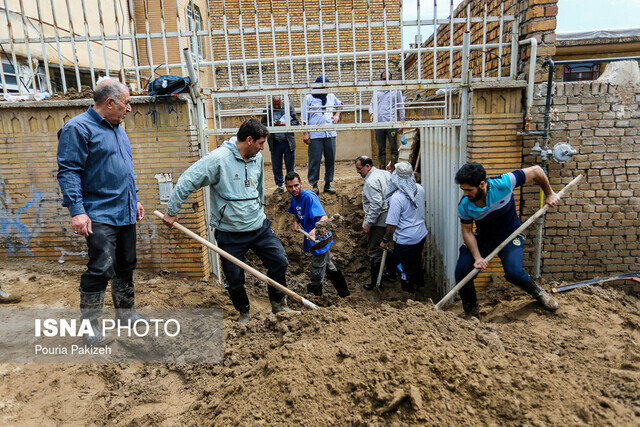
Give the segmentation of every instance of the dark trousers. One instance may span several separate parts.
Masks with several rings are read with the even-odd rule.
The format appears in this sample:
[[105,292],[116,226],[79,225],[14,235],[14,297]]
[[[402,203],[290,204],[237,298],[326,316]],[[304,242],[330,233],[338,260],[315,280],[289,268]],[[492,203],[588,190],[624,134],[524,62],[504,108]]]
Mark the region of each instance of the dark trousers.
[[[368,236],[368,255],[371,262],[378,264],[382,262],[383,251],[380,245],[386,231],[386,227],[378,226],[372,226]],[[397,270],[398,261],[392,252],[388,251],[386,260],[385,261],[385,268],[387,272],[394,274]]]
[[422,255],[426,237],[419,242],[418,244],[406,245],[394,243],[394,255],[401,265],[403,273],[405,273],[407,282],[409,282],[411,288],[420,287],[424,286],[424,275],[422,267]]
[[[269,219],[265,219],[261,228],[255,231],[243,232],[228,232],[219,230],[215,230],[215,237],[219,247],[240,260],[245,262],[247,250],[251,249],[260,259],[267,270],[267,276],[281,284],[286,286],[286,271],[288,264],[286,253],[280,241],[271,228]],[[249,308],[249,302],[244,288],[245,278],[244,269],[223,258],[222,265],[226,280],[225,287],[228,291],[236,309],[241,312],[247,312]],[[269,299],[274,302],[281,302],[285,295],[280,291],[270,286],[268,288]]]
[[101,292],[105,290],[110,279],[117,277],[127,282],[132,280],[134,270],[137,264],[136,251],[136,225],[116,226],[102,223],[92,222],[92,232],[87,239],[89,261],[86,270],[81,277],[80,291],[86,293]]
[[386,142],[388,138],[390,149],[391,157],[396,161],[398,157],[397,136],[397,129],[375,129],[375,137],[378,148],[378,161],[380,164],[380,168],[385,169],[386,167]]
[[[505,279],[510,282],[522,288],[526,288],[530,279],[529,275],[523,270],[523,244],[524,236],[520,235],[506,245],[498,254],[501,260],[505,274]],[[473,270],[474,258],[466,245],[461,245],[459,252],[459,256],[455,271],[456,283],[463,279],[469,272]],[[473,279],[460,289],[459,294],[465,307],[474,307],[477,303],[477,297]],[[484,258],[501,243],[503,239],[485,239],[476,237],[480,254]]]
[[311,186],[316,186],[319,180],[320,168],[323,153],[324,154],[325,164],[325,174],[324,179],[326,188],[334,179],[334,169],[336,150],[336,137],[331,137],[329,138],[317,138],[311,139],[308,149],[309,166],[308,175],[308,181]]
[[283,186],[284,180],[282,169],[283,157],[287,173],[294,171],[295,159],[295,152],[291,149],[288,140],[279,140],[275,139],[272,145],[271,157],[272,167],[275,183],[279,187]]

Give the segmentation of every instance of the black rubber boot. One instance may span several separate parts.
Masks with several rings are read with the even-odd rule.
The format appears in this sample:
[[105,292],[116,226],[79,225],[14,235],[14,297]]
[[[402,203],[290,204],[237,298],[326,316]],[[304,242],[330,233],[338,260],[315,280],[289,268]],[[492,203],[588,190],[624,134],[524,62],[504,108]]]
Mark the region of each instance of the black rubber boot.
[[463,307],[465,314],[467,318],[475,317],[479,319],[479,306],[477,302],[473,303],[464,303],[463,301]]
[[402,279],[401,280],[401,289],[406,292],[411,293],[415,293],[415,288],[414,284],[409,281]]
[[103,314],[105,291],[89,293],[81,292],[80,308],[81,310],[81,321],[87,318],[90,322],[91,328],[93,332],[93,336],[83,336],[83,340],[90,346],[105,344],[105,339],[100,326],[99,318]]
[[326,273],[329,279],[336,290],[338,295],[342,298],[349,296],[351,294],[349,290],[345,279],[340,269],[336,267],[336,270],[334,271],[327,269]]
[[114,308],[116,312],[116,317],[121,321],[125,322],[129,320],[133,323],[138,320],[142,320],[149,321],[147,319],[137,313],[135,309],[135,295],[134,284],[132,280],[125,280],[115,277],[111,283],[111,290]]
[[371,279],[370,283],[366,284],[366,282],[363,286],[365,290],[374,290],[376,287],[378,274],[381,266],[381,262],[377,262],[373,261],[370,264],[370,269]]
[[528,293],[532,296],[546,309],[553,312],[559,308],[559,303],[556,298],[555,298],[550,295],[537,284],[534,280],[530,278],[529,282],[525,286],[521,287],[524,291]]
[[322,289],[322,285],[314,284],[311,283],[307,284],[307,292],[312,294],[316,296],[322,296],[323,291]]

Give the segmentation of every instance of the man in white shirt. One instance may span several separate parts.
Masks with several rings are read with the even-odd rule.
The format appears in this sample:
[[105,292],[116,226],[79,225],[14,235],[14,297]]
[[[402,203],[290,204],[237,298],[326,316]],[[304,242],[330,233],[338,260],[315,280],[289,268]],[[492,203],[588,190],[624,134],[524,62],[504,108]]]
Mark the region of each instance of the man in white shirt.
[[402,281],[402,290],[412,293],[416,292],[414,288],[424,286],[422,263],[422,253],[426,237],[428,233],[425,223],[425,193],[423,188],[416,183],[411,165],[407,162],[400,162],[395,165],[395,170],[391,177],[386,196],[389,207],[386,222],[387,226],[385,235],[380,245],[382,249],[388,249],[390,240],[394,239],[394,255],[400,262],[403,272],[407,276]]
[[[308,180],[315,193],[319,193],[318,185],[321,159],[323,154],[325,161],[324,192],[333,194],[337,193],[331,186],[334,176],[334,169],[336,149],[336,141],[337,131],[318,131],[304,132],[303,140],[308,146],[308,155],[309,161]],[[304,123],[310,125],[324,125],[338,123],[340,116],[339,106],[344,104],[332,93],[313,93],[306,96],[303,100],[301,108],[301,115]],[[330,82],[327,77],[320,76],[316,79],[316,83]]]
[[[402,92],[397,90],[391,91],[378,91],[376,98],[372,97],[369,107],[370,117],[370,121],[374,123],[374,100],[377,105],[377,122],[405,121],[405,116],[404,101]],[[378,148],[378,160],[380,169],[385,169],[386,165],[386,141],[389,140],[390,151],[393,164],[398,160],[398,147],[397,142],[398,134],[402,134],[402,129],[392,128],[385,129],[375,129],[375,137]],[[387,72],[383,71],[380,76],[381,80],[387,81]],[[388,74],[388,81],[392,78],[390,71]]]

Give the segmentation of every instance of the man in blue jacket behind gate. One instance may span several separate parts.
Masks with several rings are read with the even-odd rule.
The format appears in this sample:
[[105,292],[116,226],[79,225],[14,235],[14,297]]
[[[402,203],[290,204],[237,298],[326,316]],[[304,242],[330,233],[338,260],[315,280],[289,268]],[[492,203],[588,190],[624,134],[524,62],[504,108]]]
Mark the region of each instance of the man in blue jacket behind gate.
[[[167,226],[173,226],[182,205],[191,193],[205,186],[209,186],[211,195],[211,218],[218,247],[244,262],[247,250],[252,249],[266,267],[268,277],[285,286],[288,261],[285,251],[280,241],[271,228],[264,212],[264,177],[263,158],[260,152],[269,133],[266,127],[254,118],[250,118],[241,125],[236,136],[231,138],[187,169],[180,177],[170,197],[163,221]],[[222,259],[222,266],[226,280],[225,285],[234,306],[240,314],[238,321],[243,324],[248,323],[250,305],[244,285],[245,279],[244,270],[226,259]],[[287,307],[285,294],[269,285],[268,290],[273,312],[293,312]]]

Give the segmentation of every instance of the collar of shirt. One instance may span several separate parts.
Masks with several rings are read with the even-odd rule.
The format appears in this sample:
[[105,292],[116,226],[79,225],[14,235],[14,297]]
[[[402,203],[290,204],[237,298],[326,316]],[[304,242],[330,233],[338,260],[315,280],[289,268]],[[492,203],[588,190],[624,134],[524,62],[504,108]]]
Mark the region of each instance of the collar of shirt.
[[87,111],[91,118],[95,120],[98,124],[104,125],[115,130],[120,126],[118,124],[114,125],[113,125],[109,122],[102,116],[94,110],[93,105],[89,107]]

